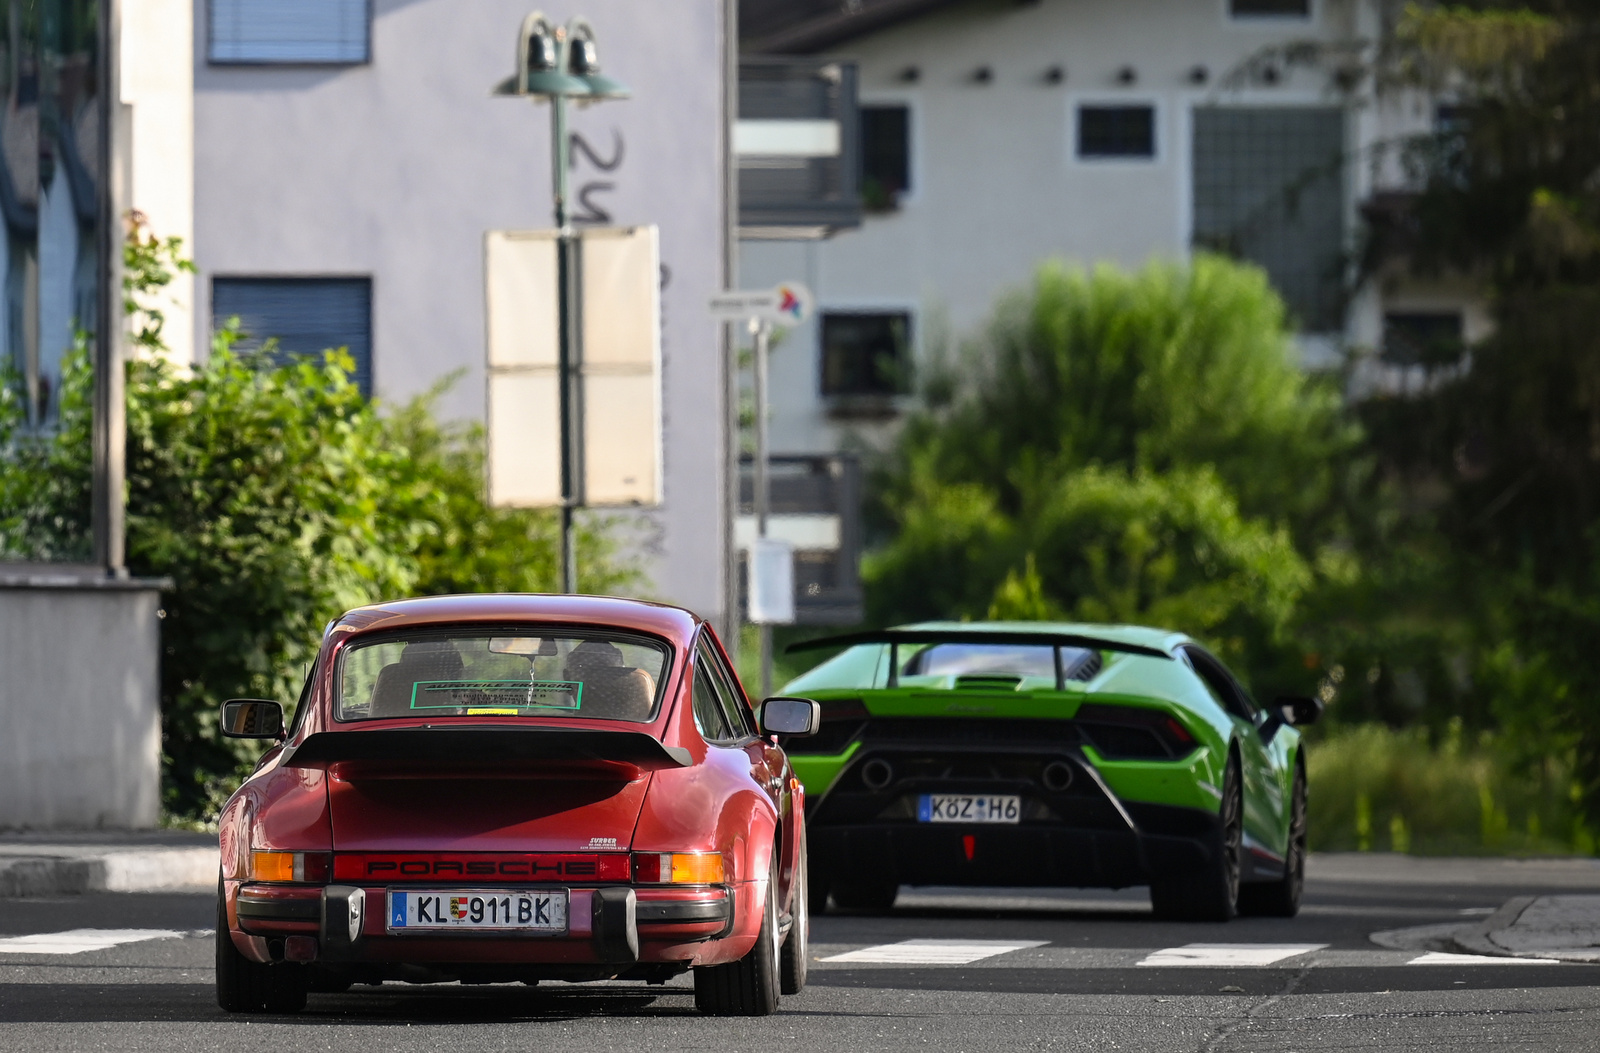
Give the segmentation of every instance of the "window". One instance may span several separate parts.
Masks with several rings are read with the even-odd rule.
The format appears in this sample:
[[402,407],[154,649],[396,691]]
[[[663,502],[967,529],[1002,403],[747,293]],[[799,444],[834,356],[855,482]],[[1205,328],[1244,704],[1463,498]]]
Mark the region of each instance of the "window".
[[311,279],[291,278],[240,278],[214,277],[212,289],[212,326],[219,329],[236,316],[247,339],[240,345],[243,350],[258,347],[268,339],[276,339],[279,361],[293,355],[314,355],[331,348],[346,347],[355,363],[353,378],[365,395],[371,395],[371,281],[366,278]]
[[1455,312],[1407,312],[1385,314],[1382,354],[1383,360],[1392,365],[1434,368],[1456,364],[1464,351],[1462,315]]
[[1220,662],[1202,649],[1189,645],[1181,651],[1216,702],[1231,714],[1245,721],[1253,721],[1256,710],[1249,696]]
[[1154,107],[1149,105],[1085,105],[1078,108],[1077,153],[1080,158],[1153,158],[1155,153],[1154,128]]
[[653,717],[667,663],[666,647],[643,639],[598,633],[539,636],[496,635],[483,631],[451,633],[417,631],[350,645],[340,658],[337,718],[342,721],[392,718],[493,717],[497,719],[544,719],[578,717],[647,723]]
[[896,207],[899,196],[911,189],[909,149],[909,111],[907,105],[863,106],[860,111],[862,175],[861,190],[864,208],[873,211],[885,211]]
[[266,64],[343,64],[366,63],[370,57],[370,0],[210,0],[208,60],[213,63]]
[[710,663],[706,661],[703,651],[697,657],[693,682],[692,709],[695,724],[702,737],[710,742],[728,742],[734,738],[714,682]]
[[825,396],[891,396],[910,392],[911,318],[909,312],[827,312],[822,315],[822,391]]
[[1253,262],[1262,267],[1303,330],[1315,333],[1339,331],[1344,323],[1344,113],[1332,107],[1199,107],[1194,110],[1192,170],[1194,245]]
[[1306,18],[1310,16],[1310,0],[1229,0],[1229,13],[1234,18],[1272,17]]
[[735,675],[708,644],[701,642],[698,663],[709,671],[721,705],[724,717],[734,739],[744,739],[756,734],[755,724]]

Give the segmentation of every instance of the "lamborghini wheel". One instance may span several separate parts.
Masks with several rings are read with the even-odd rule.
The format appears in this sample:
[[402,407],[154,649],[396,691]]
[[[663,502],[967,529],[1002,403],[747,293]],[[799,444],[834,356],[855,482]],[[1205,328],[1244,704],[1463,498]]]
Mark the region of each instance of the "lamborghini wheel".
[[1236,915],[1239,897],[1242,842],[1242,782],[1237,755],[1230,754],[1224,776],[1218,828],[1209,845],[1210,859],[1204,868],[1196,873],[1160,876],[1152,879],[1150,890],[1153,910],[1157,917],[1168,920],[1193,921],[1228,921]]
[[696,1007],[704,1014],[721,1016],[764,1016],[773,1013],[778,1005],[780,986],[780,942],[776,898],[779,891],[775,864],[769,880],[763,907],[763,920],[755,946],[742,958],[729,964],[695,967],[693,973]]
[[229,930],[223,885],[219,879],[216,937],[216,990],[219,1007],[230,1013],[263,1012],[277,1014],[295,1014],[305,1008],[308,986],[304,966],[285,964],[261,964],[245,958],[234,945]]
[[1268,883],[1241,885],[1239,897],[1239,913],[1243,915],[1292,917],[1297,914],[1303,888],[1306,850],[1307,816],[1307,787],[1304,766],[1300,765],[1296,769],[1291,799],[1290,827],[1285,856],[1285,872],[1282,879]]
[[842,909],[872,913],[886,913],[892,908],[898,894],[898,885],[868,881],[852,882],[836,881],[832,887],[833,902]]

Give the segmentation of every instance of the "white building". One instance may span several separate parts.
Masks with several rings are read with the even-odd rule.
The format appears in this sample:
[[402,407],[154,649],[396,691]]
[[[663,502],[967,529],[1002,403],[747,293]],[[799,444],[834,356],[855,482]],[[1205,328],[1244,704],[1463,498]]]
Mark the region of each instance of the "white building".
[[[859,85],[862,189],[867,210],[860,227],[818,240],[748,230],[739,250],[745,288],[799,279],[817,294],[818,320],[794,331],[773,358],[773,448],[794,454],[838,449],[847,433],[870,436],[904,408],[915,363],[938,342],[953,344],[982,326],[999,294],[1024,286],[1043,259],[1137,267],[1154,257],[1182,258],[1195,247],[1214,246],[1263,265],[1298,320],[1303,361],[1311,369],[1336,365],[1347,348],[1398,349],[1406,341],[1480,336],[1487,322],[1467,289],[1397,285],[1351,289],[1363,202],[1399,179],[1392,143],[1434,120],[1433,106],[1414,99],[1376,102],[1358,70],[1380,28],[1382,0],[1035,0],[1028,2],[858,0],[848,3],[744,0],[743,41],[747,54],[813,54],[856,64]],[[1398,383],[1394,367],[1373,365],[1367,383]]]
[[[203,355],[215,326],[236,314],[255,337],[277,336],[289,352],[348,345],[366,389],[388,401],[403,401],[459,373],[438,409],[449,418],[483,418],[485,401],[485,233],[552,226],[548,109],[489,93],[513,69],[517,31],[531,0],[122,0],[124,94],[133,147],[128,199],[158,234],[184,236],[199,270],[173,287],[167,330],[177,355]],[[629,85],[634,97],[573,112],[575,213],[580,221],[611,225],[657,224],[660,228],[665,449],[664,504],[645,515],[645,554],[651,594],[719,618],[725,607],[724,535],[725,443],[721,332],[707,311],[709,296],[726,285],[724,0],[585,0],[580,9],[595,27],[604,71]],[[569,3],[544,8],[557,25],[581,11]]]

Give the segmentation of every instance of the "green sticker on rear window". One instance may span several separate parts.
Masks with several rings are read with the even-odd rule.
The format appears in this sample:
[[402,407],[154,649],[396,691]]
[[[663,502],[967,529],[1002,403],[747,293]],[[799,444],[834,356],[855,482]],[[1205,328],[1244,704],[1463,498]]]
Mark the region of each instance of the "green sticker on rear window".
[[412,709],[430,709],[490,706],[575,710],[580,708],[583,683],[578,681],[481,680],[415,681],[410,705]]

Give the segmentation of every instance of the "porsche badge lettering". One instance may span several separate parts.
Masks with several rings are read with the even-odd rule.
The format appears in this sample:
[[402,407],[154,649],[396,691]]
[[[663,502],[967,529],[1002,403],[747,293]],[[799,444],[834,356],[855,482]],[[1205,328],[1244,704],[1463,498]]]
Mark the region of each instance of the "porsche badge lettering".
[[520,856],[513,858],[441,858],[406,856],[341,856],[336,859],[335,870],[340,877],[349,880],[367,878],[382,881],[407,881],[444,877],[467,877],[496,880],[525,879],[545,880],[583,878],[626,879],[628,869],[627,856],[620,854],[610,856]]

